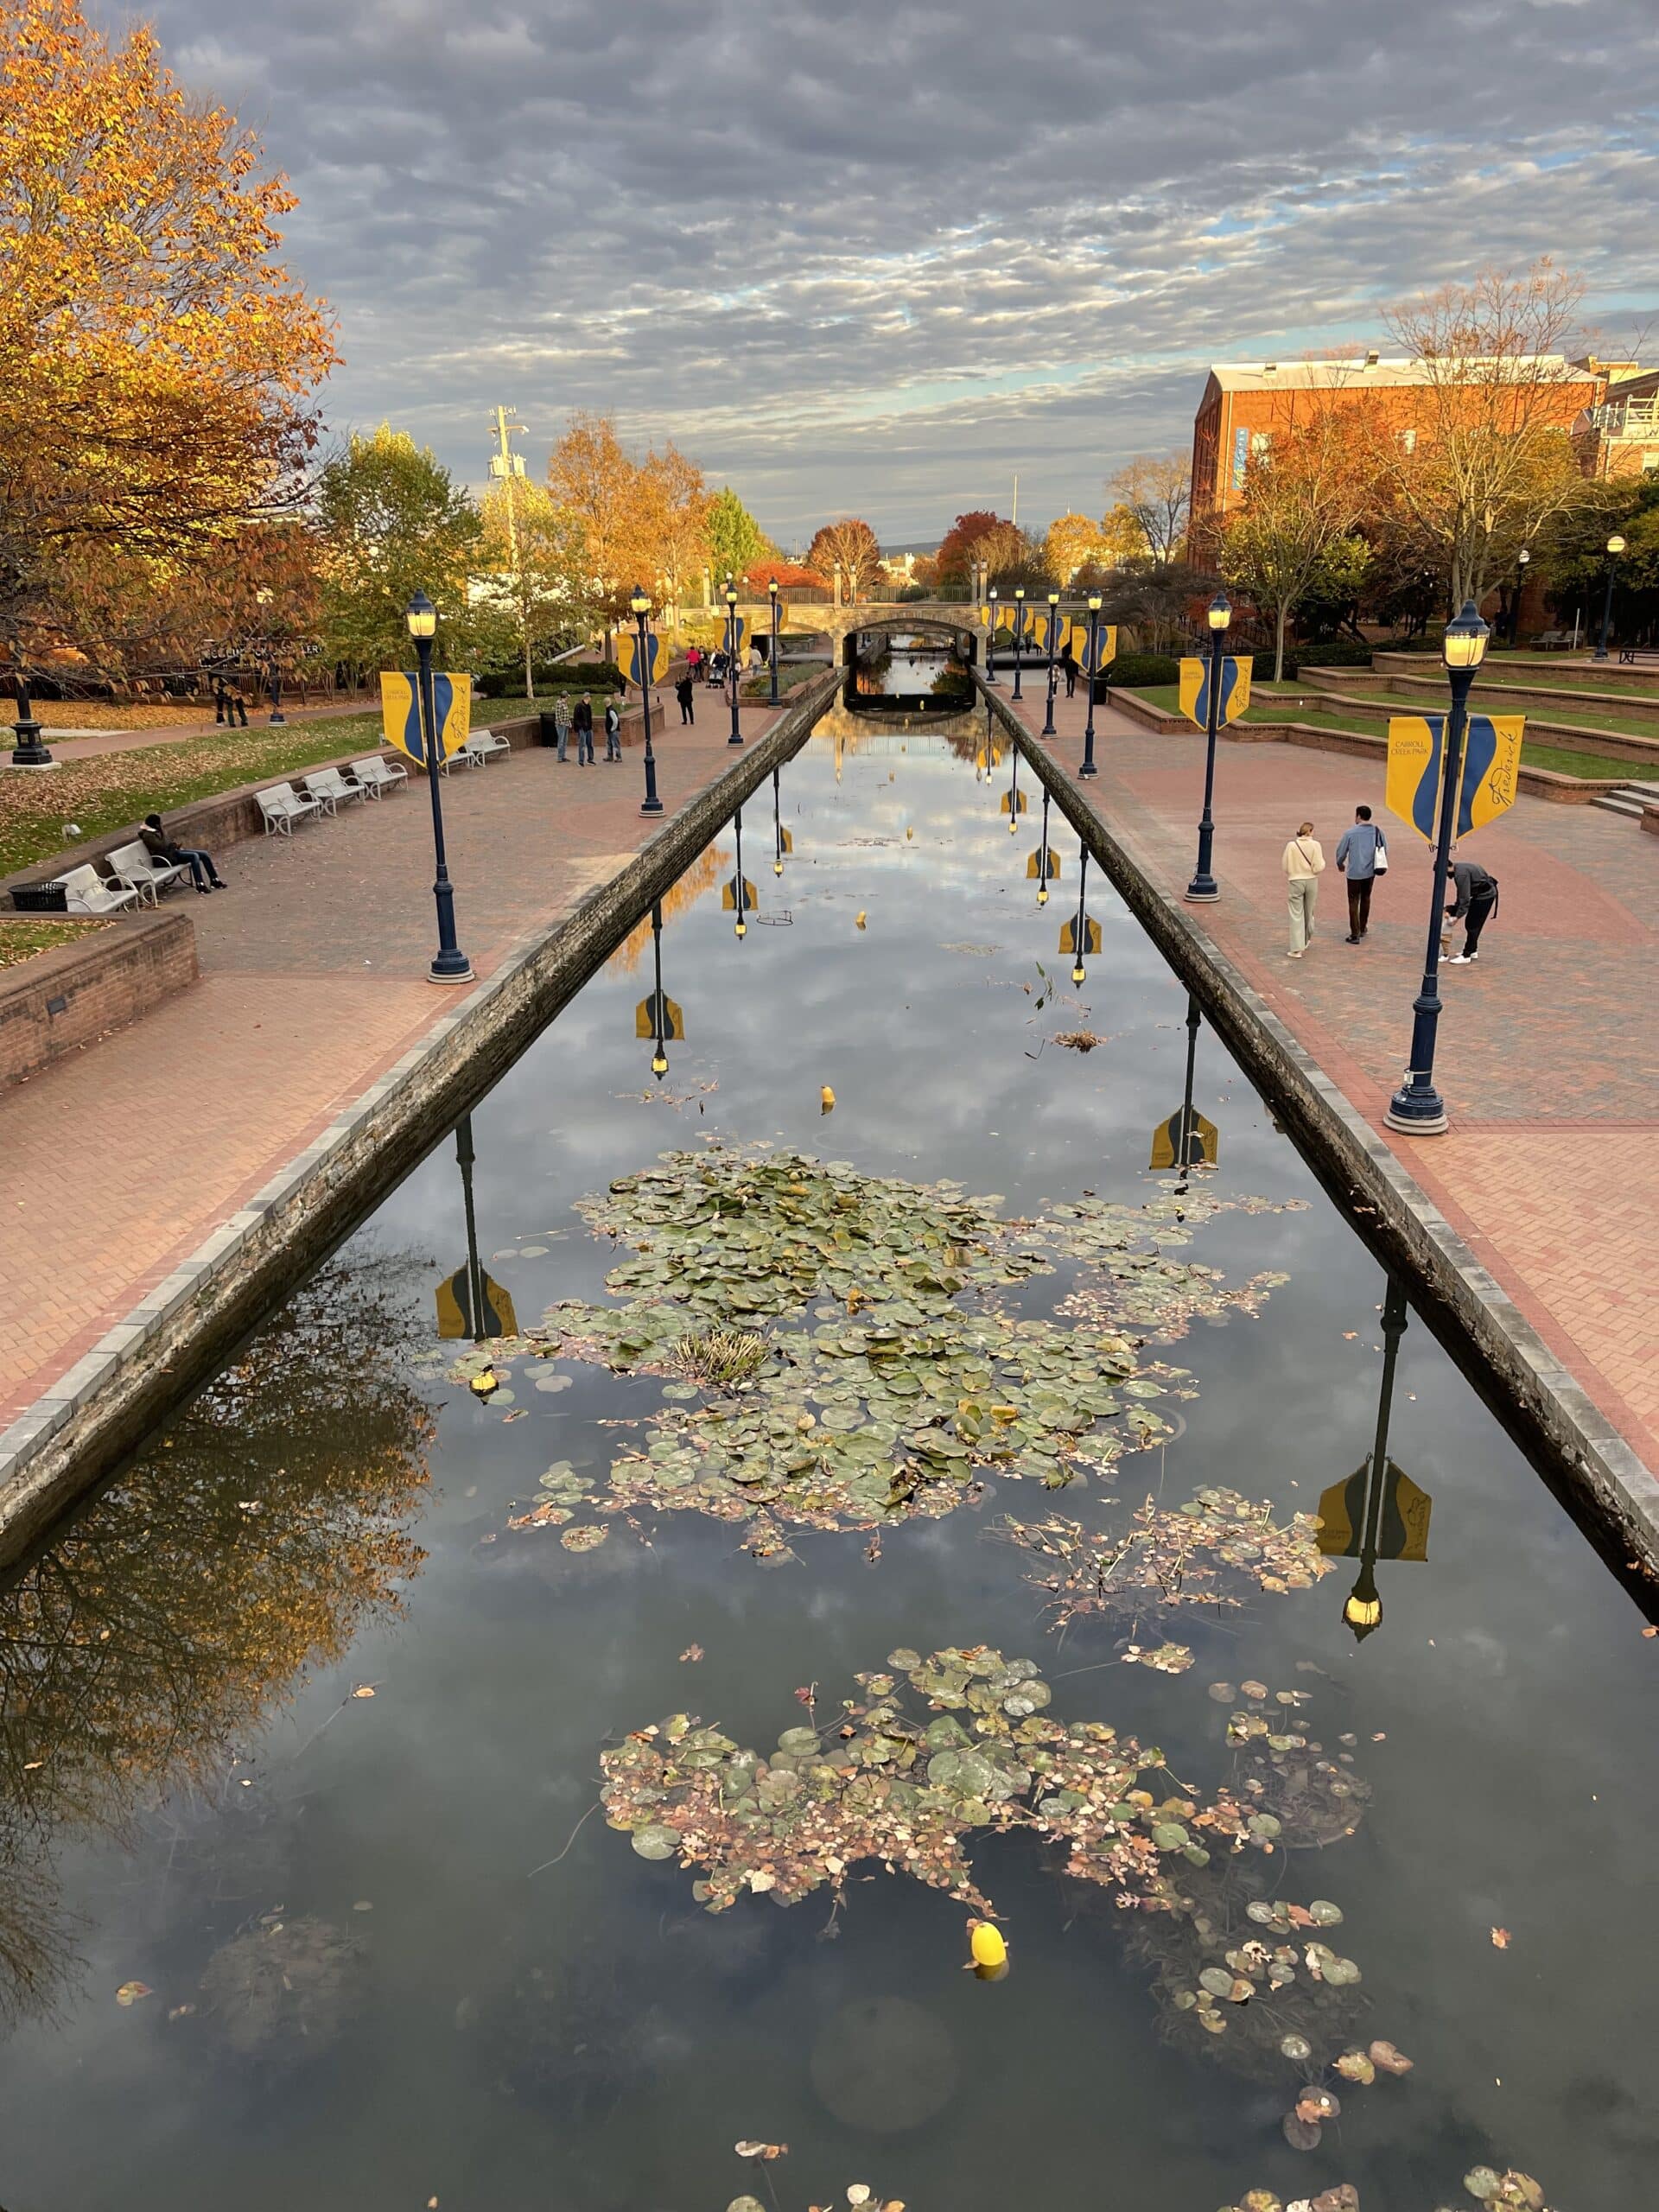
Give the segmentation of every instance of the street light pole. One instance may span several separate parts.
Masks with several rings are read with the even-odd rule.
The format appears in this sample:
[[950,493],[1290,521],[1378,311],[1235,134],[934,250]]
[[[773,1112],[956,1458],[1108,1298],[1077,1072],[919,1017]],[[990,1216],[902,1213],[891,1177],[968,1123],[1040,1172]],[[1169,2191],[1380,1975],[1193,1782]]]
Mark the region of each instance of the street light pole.
[[644,733],[644,758],[645,795],[639,811],[649,817],[664,811],[664,805],[658,792],[652,728],[650,685],[651,677],[650,647],[646,626],[651,602],[642,586],[636,586],[631,602],[636,623],[638,638],[638,670],[641,692]]
[[998,607],[998,592],[994,585],[988,587],[986,598],[987,613],[987,645],[986,682],[988,685],[995,685],[996,682],[995,668],[995,642]]
[[1079,770],[1080,778],[1090,779],[1098,774],[1094,757],[1095,726],[1095,677],[1097,662],[1099,618],[1103,601],[1100,593],[1090,593],[1088,599],[1089,620],[1088,664],[1085,672],[1087,699],[1084,756]]
[[1445,894],[1452,841],[1459,806],[1468,696],[1478,669],[1484,656],[1490,633],[1471,601],[1467,601],[1457,620],[1446,626],[1442,653],[1449,675],[1452,703],[1443,734],[1440,810],[1433,880],[1433,897],[1422,986],[1414,1003],[1414,1023],[1409,1064],[1403,1085],[1394,1093],[1383,1118],[1387,1126],[1414,1135],[1445,1133],[1448,1125],[1445,1105],[1432,1081],[1440,1001],[1437,990]]
[[1190,903],[1208,903],[1218,899],[1219,891],[1212,873],[1214,826],[1212,808],[1216,748],[1218,730],[1225,632],[1230,622],[1231,608],[1224,592],[1218,592],[1206,613],[1211,635],[1206,723],[1206,763],[1204,801],[1198,833],[1197,868],[1184,895]]
[[740,726],[738,676],[738,632],[736,610],[739,597],[729,573],[727,581],[726,599],[728,609],[727,639],[731,720],[728,745],[741,745],[743,741]]
[[770,702],[775,708],[779,702],[779,587],[775,575],[768,583],[768,593],[771,605]]
[[1021,683],[1026,588],[1017,585],[1014,593],[1016,613],[1014,639],[1014,683],[1013,696],[1016,703],[1021,700]]
[[1046,737],[1055,735],[1054,709],[1056,693],[1056,649],[1060,595],[1057,591],[1048,594],[1049,621],[1047,648],[1047,680],[1046,719],[1041,734]]
[[1625,550],[1626,542],[1622,535],[1615,534],[1606,541],[1607,564],[1605,598],[1599,641],[1592,658],[1597,663],[1607,661],[1615,568],[1618,556]]
[[448,873],[441,799],[441,741],[437,727],[432,665],[433,642],[437,621],[436,610],[425,592],[417,589],[406,609],[406,624],[417,651],[417,683],[423,743],[431,809],[435,861],[434,890],[440,947],[428,970],[430,982],[448,986],[473,980],[471,963],[458,944],[454,918],[453,887]]

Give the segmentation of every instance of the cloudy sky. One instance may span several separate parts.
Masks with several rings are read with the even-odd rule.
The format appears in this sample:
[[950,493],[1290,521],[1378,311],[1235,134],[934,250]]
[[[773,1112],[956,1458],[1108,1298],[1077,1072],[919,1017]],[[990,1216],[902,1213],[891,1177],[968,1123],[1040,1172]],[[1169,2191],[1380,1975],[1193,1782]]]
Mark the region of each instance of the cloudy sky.
[[288,241],[292,265],[334,305],[345,359],[327,399],[336,429],[390,420],[416,433],[468,480],[482,477],[488,410],[509,401],[529,427],[533,472],[573,407],[612,410],[630,442],[673,437],[791,544],[833,513],[862,512],[889,542],[935,539],[959,508],[1008,504],[1016,470],[1022,522],[1103,505],[1103,480],[1130,454],[1185,445],[1207,363],[1380,338],[1385,302],[1490,262],[1518,266],[1543,251],[1584,270],[1604,340],[1625,343],[1659,300],[1659,10],[1651,0],[1267,1],[1231,10],[1208,0],[1050,0],[1041,6],[812,0],[766,7],[701,0],[154,0],[152,13],[176,72],[252,121],[302,197]]

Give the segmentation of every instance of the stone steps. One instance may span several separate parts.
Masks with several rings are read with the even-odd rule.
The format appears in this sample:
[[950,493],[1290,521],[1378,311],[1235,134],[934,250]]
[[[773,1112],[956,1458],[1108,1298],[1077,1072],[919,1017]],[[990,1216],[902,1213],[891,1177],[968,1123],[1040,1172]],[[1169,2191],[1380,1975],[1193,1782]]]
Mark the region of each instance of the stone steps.
[[1615,791],[1599,795],[1591,804],[1603,810],[1615,812],[1639,821],[1646,806],[1659,806],[1659,781],[1625,785]]

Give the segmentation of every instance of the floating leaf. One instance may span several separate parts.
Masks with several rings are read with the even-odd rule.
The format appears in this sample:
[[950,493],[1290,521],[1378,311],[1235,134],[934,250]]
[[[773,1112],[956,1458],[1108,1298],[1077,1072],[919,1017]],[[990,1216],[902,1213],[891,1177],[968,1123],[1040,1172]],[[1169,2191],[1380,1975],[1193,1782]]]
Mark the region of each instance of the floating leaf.
[[582,1524],[564,1530],[560,1538],[561,1544],[569,1552],[581,1553],[595,1549],[606,1541],[609,1530],[605,1526],[594,1524]]
[[644,1859],[661,1861],[674,1855],[679,1845],[679,1836],[673,1828],[654,1823],[636,1831],[631,1838],[633,1851]]
[[150,1986],[139,1980],[129,1980],[119,1986],[115,1993],[116,2002],[123,2007],[129,2007],[138,2001],[154,1993]]
[[1282,2133],[1290,2147],[1297,2151],[1310,2152],[1317,2148],[1322,2139],[1322,2129],[1317,2121],[1303,2120],[1294,2110],[1285,2115],[1281,2123]]
[[1369,2047],[1369,2056],[1378,2069],[1396,2075],[1402,2075],[1413,2069],[1414,2062],[1400,2052],[1391,2042],[1380,2039],[1372,2041]]
[[1367,2053],[1357,2050],[1348,2050],[1340,2055],[1333,2063],[1335,2071],[1348,2082],[1367,2086],[1375,2082],[1376,2069],[1375,2063]]

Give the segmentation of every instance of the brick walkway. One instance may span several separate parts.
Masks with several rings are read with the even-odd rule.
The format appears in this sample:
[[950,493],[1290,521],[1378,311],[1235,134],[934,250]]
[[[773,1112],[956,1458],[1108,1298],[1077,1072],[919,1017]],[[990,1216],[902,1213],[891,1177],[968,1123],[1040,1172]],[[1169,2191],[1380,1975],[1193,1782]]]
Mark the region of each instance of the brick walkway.
[[[1217,750],[1215,868],[1223,899],[1190,912],[1405,1164],[1543,1338],[1651,1469],[1659,1467],[1659,1037],[1652,1016],[1659,935],[1659,843],[1623,817],[1525,798],[1471,843],[1501,883],[1501,903],[1474,969],[1443,969],[1436,1078],[1453,1124],[1446,1136],[1411,1140],[1383,1128],[1381,1115],[1404,1069],[1427,935],[1431,861],[1427,846],[1383,809],[1382,772],[1370,762],[1294,746],[1222,741]],[[1203,783],[1202,734],[1156,737],[1097,708],[1094,804],[1147,873],[1177,896],[1192,872]],[[1337,838],[1364,802],[1388,830],[1391,869],[1376,887],[1367,941],[1348,946],[1344,885],[1332,861]],[[1315,944],[1300,962],[1287,962],[1282,848],[1306,818],[1325,849]],[[1056,753],[1069,768],[1081,760],[1084,700],[1058,702]],[[1042,727],[1044,683],[1027,683],[1021,711],[1033,734]]]
[[[423,980],[435,942],[429,804],[415,778],[402,794],[304,828],[291,839],[245,841],[221,855],[228,892],[188,904],[197,931],[202,982],[124,1030],[0,1096],[9,1294],[0,1313],[0,1428],[20,1413],[447,1013],[459,995]],[[445,780],[445,826],[460,938],[480,977],[526,932],[550,925],[619,868],[664,819],[641,820],[641,752],[631,747],[621,766],[579,770],[535,747]],[[658,744],[659,787],[671,810],[724,772],[731,761],[722,703],[710,694],[693,732],[674,726]],[[760,737],[773,718],[766,707],[742,710],[745,738]]]

